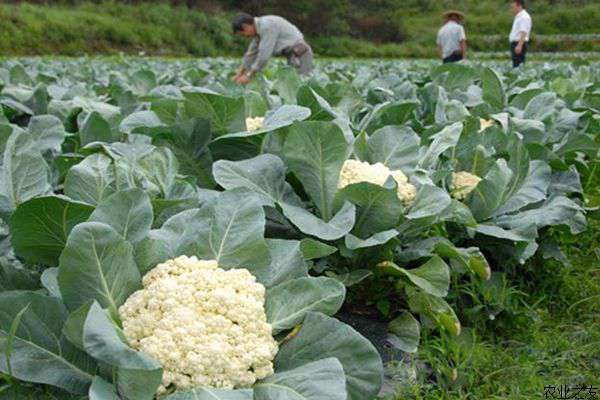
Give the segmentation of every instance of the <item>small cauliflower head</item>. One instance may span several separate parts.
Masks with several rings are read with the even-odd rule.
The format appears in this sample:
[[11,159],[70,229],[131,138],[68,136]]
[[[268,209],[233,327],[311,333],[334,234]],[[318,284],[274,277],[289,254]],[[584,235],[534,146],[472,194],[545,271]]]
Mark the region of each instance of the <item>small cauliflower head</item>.
[[452,181],[450,185],[451,196],[458,200],[463,200],[472,192],[482,179],[480,177],[465,171],[454,173],[452,175]]
[[367,182],[382,186],[391,175],[397,184],[397,192],[399,198],[406,207],[412,204],[416,195],[416,187],[408,182],[406,175],[401,170],[391,170],[382,163],[371,164],[351,159],[345,161],[338,182],[338,189],[342,189],[349,185],[361,182]]
[[480,118],[480,127],[479,132],[482,132],[488,128],[493,126],[495,125],[495,121],[492,119],[488,120]]
[[251,118],[246,118],[246,127],[247,131],[251,132],[260,130],[263,126],[264,122],[264,117],[249,117]]
[[278,346],[272,335],[272,327],[267,323],[264,309],[265,289],[247,269],[222,270],[214,260],[199,260],[195,257],[180,256],[160,264],[146,274],[143,279],[143,289],[134,292],[119,309],[125,335],[131,346],[155,358],[163,367],[163,378],[159,393],[172,385],[179,389],[202,387],[233,389],[250,387],[256,380],[264,378],[274,373],[272,361],[278,350]]

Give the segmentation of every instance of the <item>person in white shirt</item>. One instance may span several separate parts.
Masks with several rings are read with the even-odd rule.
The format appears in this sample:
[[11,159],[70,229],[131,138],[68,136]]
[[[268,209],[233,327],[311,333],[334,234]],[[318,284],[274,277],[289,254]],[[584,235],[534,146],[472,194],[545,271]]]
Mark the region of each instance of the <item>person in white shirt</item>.
[[528,48],[528,44],[532,27],[532,21],[531,17],[525,8],[525,0],[514,0],[512,3],[512,10],[515,16],[509,37],[512,59],[514,68],[518,67],[525,62],[526,55]]
[[443,60],[443,63],[448,63],[460,61],[466,58],[466,35],[462,23],[465,15],[461,12],[452,10],[444,13],[443,16],[445,18],[446,22],[438,32],[437,37],[438,56]]

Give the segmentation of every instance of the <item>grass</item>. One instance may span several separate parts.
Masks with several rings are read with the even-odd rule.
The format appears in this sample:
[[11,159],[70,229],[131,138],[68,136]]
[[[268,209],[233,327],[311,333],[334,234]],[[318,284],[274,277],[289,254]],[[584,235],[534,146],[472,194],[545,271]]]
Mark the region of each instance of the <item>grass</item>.
[[[495,276],[497,285],[475,289],[468,284],[462,284],[460,297],[470,297],[474,291],[483,289],[483,295],[492,294],[486,299],[471,299],[473,314],[465,313],[461,319],[468,320],[471,327],[456,338],[425,333],[420,353],[411,361],[418,371],[416,380],[401,386],[394,400],[449,399],[473,400],[486,399],[543,399],[545,386],[594,386],[600,398],[600,221],[590,215],[588,232],[575,237],[564,231],[554,232],[572,265],[567,268],[555,261],[537,260],[520,269],[517,274]],[[586,203],[590,206],[600,206],[600,175],[595,171],[584,181],[586,188]]]

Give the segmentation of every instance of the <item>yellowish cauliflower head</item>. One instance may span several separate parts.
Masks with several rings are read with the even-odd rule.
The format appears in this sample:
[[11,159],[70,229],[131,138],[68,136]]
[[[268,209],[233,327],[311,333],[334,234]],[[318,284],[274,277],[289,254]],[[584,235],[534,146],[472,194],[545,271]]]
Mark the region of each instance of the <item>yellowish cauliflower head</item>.
[[251,118],[246,118],[246,127],[249,132],[260,130],[263,126],[264,122],[264,117],[249,117]]
[[338,183],[338,189],[342,189],[349,185],[361,182],[367,182],[383,186],[391,174],[397,184],[398,196],[405,206],[409,206],[413,202],[416,195],[416,187],[408,182],[406,175],[401,170],[391,170],[382,163],[371,164],[351,159],[345,161],[340,176]]
[[488,128],[493,126],[495,125],[495,121],[492,119],[488,120],[482,119],[480,117],[480,127],[479,132],[482,132]]
[[160,264],[143,277],[143,289],[134,292],[119,309],[125,335],[131,346],[155,358],[162,365],[164,372],[160,393],[172,384],[177,388],[207,387],[233,389],[250,387],[255,381],[274,374],[272,361],[278,350],[278,346],[272,335],[272,327],[267,323],[264,309],[265,289],[247,269],[222,270],[215,261],[199,260],[195,257],[180,256]]
[[452,174],[452,182],[450,185],[451,196],[458,200],[463,200],[472,192],[482,179],[475,175],[465,171],[460,172]]

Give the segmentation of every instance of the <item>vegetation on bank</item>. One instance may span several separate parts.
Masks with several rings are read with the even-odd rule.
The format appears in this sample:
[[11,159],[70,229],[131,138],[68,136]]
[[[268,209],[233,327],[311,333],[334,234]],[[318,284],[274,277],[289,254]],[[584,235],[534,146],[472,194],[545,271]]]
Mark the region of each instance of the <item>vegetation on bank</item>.
[[[197,56],[240,55],[246,44],[231,35],[229,20],[232,14],[242,7],[237,1],[215,1],[198,4],[192,10],[183,5],[175,6],[158,2],[135,4],[128,2],[83,2],[71,1],[49,1],[47,5],[21,2],[0,5],[0,55],[11,56],[55,54],[64,55],[139,53],[166,56]],[[283,1],[271,6],[255,7],[251,1],[248,11],[259,13],[280,13],[291,18],[307,33],[316,53],[322,56],[341,57],[435,57],[435,34],[441,22],[440,13],[446,6],[467,10],[466,25],[471,49],[475,51],[503,51],[506,46],[505,37],[512,19],[507,5],[492,1],[476,1],[468,0],[444,2],[386,0],[378,2],[371,0],[355,4],[350,0],[331,1],[324,10],[317,7],[319,2],[310,0],[302,2],[302,7]],[[558,34],[593,34],[600,23],[600,5],[593,1],[548,1],[536,1],[531,10],[535,20],[535,34],[531,44],[533,51],[590,51],[598,47],[600,40],[596,34],[574,39],[554,36]]]
[[[544,398],[545,387],[554,386],[558,389],[561,385],[594,387],[598,393],[600,382],[600,276],[600,222],[596,213],[591,213],[587,232],[576,237],[564,231],[556,232],[556,237],[572,265],[566,268],[555,261],[537,259],[515,273],[502,276],[498,274],[490,281],[476,287],[470,284],[463,284],[456,288],[453,304],[462,303],[463,313],[462,318],[469,318],[471,329],[467,328],[461,336],[454,338],[449,335],[431,335],[424,338],[422,350],[413,364],[421,367],[421,371],[416,377],[406,368],[391,372],[403,378],[407,384],[400,388],[393,400],[452,400],[493,399],[512,400]],[[591,209],[600,205],[600,178],[598,161],[594,161],[593,173],[584,183],[586,203]],[[501,311],[493,318],[489,318],[485,310]],[[428,366],[429,374],[422,373],[424,364]],[[467,297],[472,302],[470,308],[464,303]]]

